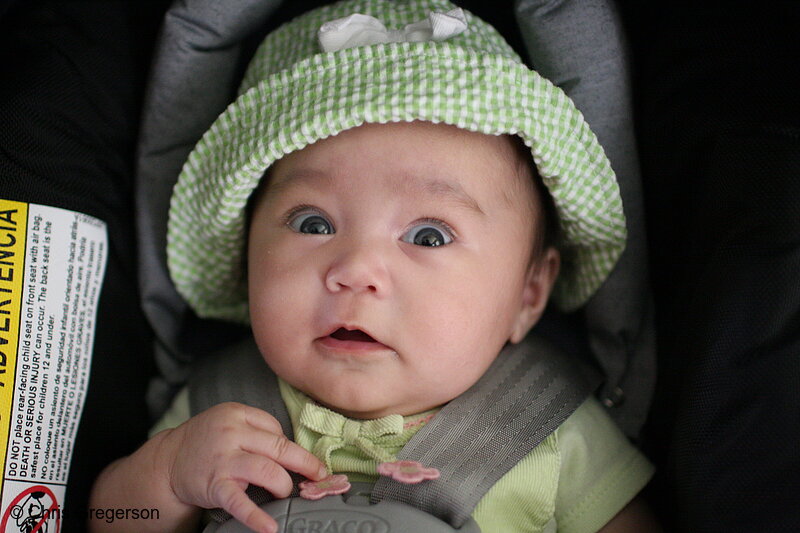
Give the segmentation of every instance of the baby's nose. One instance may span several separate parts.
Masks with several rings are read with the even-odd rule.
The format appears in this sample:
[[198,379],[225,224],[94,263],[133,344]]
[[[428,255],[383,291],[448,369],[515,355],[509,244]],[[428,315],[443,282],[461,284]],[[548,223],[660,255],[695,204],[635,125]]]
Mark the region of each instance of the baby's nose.
[[388,296],[390,289],[390,277],[385,256],[378,247],[361,244],[345,246],[336,256],[332,262],[326,274],[325,283],[327,289],[332,292],[338,292],[346,290],[361,293],[371,293],[381,297]]

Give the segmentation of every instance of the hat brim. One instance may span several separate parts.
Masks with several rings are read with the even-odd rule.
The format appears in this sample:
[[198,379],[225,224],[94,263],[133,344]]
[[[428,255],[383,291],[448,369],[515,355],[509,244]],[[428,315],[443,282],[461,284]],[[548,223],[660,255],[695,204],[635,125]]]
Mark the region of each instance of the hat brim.
[[538,170],[555,201],[564,237],[562,271],[552,296],[561,309],[571,310],[581,306],[606,278],[624,248],[626,235],[624,215],[617,182],[606,156],[578,110],[561,90],[529,68],[508,58],[475,53],[442,41],[375,45],[315,55],[259,82],[240,96],[223,112],[193,150],[181,173],[171,201],[168,235],[168,265],[177,289],[200,316],[248,322],[246,282],[243,267],[247,201],[268,167],[275,161],[314,142],[362,124],[421,120],[448,124],[489,135],[516,134],[528,145]]

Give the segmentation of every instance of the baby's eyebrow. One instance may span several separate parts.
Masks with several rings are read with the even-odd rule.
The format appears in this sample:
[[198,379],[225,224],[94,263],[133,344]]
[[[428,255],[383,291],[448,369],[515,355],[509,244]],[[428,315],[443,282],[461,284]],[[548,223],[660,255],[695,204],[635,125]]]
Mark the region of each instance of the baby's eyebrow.
[[459,183],[437,178],[428,178],[420,180],[414,179],[401,181],[404,186],[413,190],[418,193],[428,194],[443,201],[448,201],[484,216],[485,212],[481,208],[477,201],[465,191]]
[[270,195],[278,194],[294,187],[303,185],[312,186],[321,182],[330,185],[333,181],[333,177],[327,173],[313,169],[301,169],[288,172],[279,179],[270,180],[267,190]]
[[[458,182],[434,177],[422,178],[406,175],[398,177],[393,185],[396,189],[419,195],[428,195],[437,201],[448,202],[467,209],[485,217],[485,213],[476,200],[466,192]],[[269,184],[268,191],[272,194],[279,193],[295,186],[323,184],[331,187],[335,181],[335,175],[314,169],[294,169],[275,182]]]

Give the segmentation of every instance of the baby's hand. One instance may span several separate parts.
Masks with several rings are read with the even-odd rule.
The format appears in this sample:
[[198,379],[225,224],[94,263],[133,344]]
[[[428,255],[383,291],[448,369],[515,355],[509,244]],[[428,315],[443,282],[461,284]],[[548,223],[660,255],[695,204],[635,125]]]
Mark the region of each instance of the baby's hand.
[[260,486],[279,498],[290,496],[293,486],[288,470],[293,471],[313,480],[318,480],[327,476],[324,464],[309,452],[285,437],[278,421],[263,410],[236,403],[225,403],[213,407],[195,416],[171,431],[163,440],[162,459],[168,459],[168,482],[173,493],[182,503],[205,508],[222,508],[255,532],[277,532],[277,523],[265,512],[257,507],[244,492],[249,483]]

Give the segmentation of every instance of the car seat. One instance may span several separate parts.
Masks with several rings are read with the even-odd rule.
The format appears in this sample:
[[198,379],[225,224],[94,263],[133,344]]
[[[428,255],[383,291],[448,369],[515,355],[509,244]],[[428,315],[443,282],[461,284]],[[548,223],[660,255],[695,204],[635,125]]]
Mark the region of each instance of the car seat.
[[[604,290],[579,314],[566,316],[550,313],[536,329],[579,356],[588,354],[606,377],[598,395],[626,432],[635,438],[647,413],[654,382],[654,343],[645,240],[648,236],[658,315],[660,382],[643,443],[663,472],[653,499],[665,523],[678,531],[797,531],[800,527],[800,456],[794,448],[800,431],[800,363],[798,359],[800,232],[796,198],[800,197],[800,108],[796,97],[799,87],[788,74],[800,50],[792,28],[800,26],[800,5],[785,2],[756,9],[746,3],[680,9],[670,3],[521,0],[490,8],[473,1],[461,3],[496,26],[538,70],[563,88],[574,100],[600,138],[619,177],[631,234],[627,253]],[[221,14],[179,15],[174,28],[188,29],[189,37],[173,42],[172,53],[190,55],[190,42],[210,60],[200,71],[238,73],[266,28],[312,7],[313,2],[262,4],[260,30],[243,1],[240,22],[210,23]],[[199,64],[191,63],[170,87],[177,102],[185,88],[209,111],[192,135],[171,137],[171,142],[151,147],[172,147],[172,177],[193,143],[233,94],[235,82],[229,83],[227,98],[185,85]],[[631,112],[632,94],[635,105],[647,211],[643,210]],[[176,342],[170,366],[180,377],[185,360]],[[170,47],[162,40],[158,63],[168,72]],[[172,301],[186,325],[195,321],[177,299]],[[151,128],[170,126],[168,113]],[[633,57],[629,56],[624,28],[631,38]],[[190,20],[203,20],[207,26],[193,27]]]
[[657,309],[659,379],[653,409],[645,433],[646,448],[663,473],[656,478],[659,497],[651,499],[678,531],[705,532],[756,531],[800,531],[800,457],[796,445],[800,431],[800,219],[800,110],[797,79],[788,75],[800,52],[794,29],[800,25],[800,5],[795,2],[774,3],[759,9],[746,2],[695,5],[688,9],[668,3],[621,2],[633,53],[635,107],[651,250],[652,282]]
[[[149,424],[144,396],[155,368],[152,359],[152,334],[139,302],[136,263],[136,242],[133,224],[133,160],[143,89],[157,29],[165,8],[153,2],[141,7],[125,0],[96,3],[47,1],[31,2],[3,0],[0,9],[0,199],[63,209],[87,215],[105,222],[108,247],[106,267],[98,302],[85,402],[80,402],[80,424],[65,430],[65,443],[59,463],[70,467],[67,487],[55,488],[61,513],[61,527],[68,532],[84,529],[89,490],[99,471],[116,458],[128,453],[146,437]],[[8,296],[6,292],[0,314],[1,373],[7,369]],[[6,403],[8,385],[2,394],[0,419],[8,416],[11,400]],[[53,288],[64,267],[52,264]],[[2,265],[0,278],[10,278],[7,264]],[[13,492],[6,483],[3,493],[5,503]],[[6,386],[13,377],[7,374],[0,376]],[[53,502],[46,498],[41,502],[49,506]]]
[[[565,90],[585,116],[605,148],[619,179],[629,228],[629,242],[625,252],[608,281],[582,312],[564,315],[551,310],[536,330],[583,361],[587,369],[599,368],[604,378],[598,394],[614,419],[632,438],[636,438],[646,417],[653,388],[655,361],[652,304],[647,283],[647,265],[639,172],[633,136],[626,55],[619,16],[613,3],[603,1],[557,2],[559,9],[553,9],[553,2],[527,0],[508,5],[508,10],[490,10],[478,2],[459,4],[494,24],[541,73]],[[285,4],[275,1],[239,0],[222,8],[211,0],[175,3],[166,15],[146,99],[138,157],[139,226],[143,304],[157,333],[157,359],[163,379],[155,383],[150,400],[155,411],[162,409],[176,388],[184,384],[191,364],[218,345],[244,334],[238,327],[213,322],[213,335],[208,335],[210,321],[198,319],[174,289],[168,277],[165,262],[167,208],[171,190],[186,156],[215,118],[233,99],[245,64],[264,34],[281,22],[314,6],[309,2]]]
[[[526,51],[536,69],[566,90],[580,108],[605,148],[619,178],[629,227],[629,242],[625,253],[608,281],[582,312],[567,316],[550,312],[538,330],[584,358],[589,353],[606,377],[598,395],[627,434],[635,438],[644,422],[654,384],[654,343],[652,306],[649,294],[640,180],[632,130],[627,64],[619,17],[612,2],[594,0],[577,2],[522,1],[504,11],[488,10],[478,2],[461,4],[495,25]],[[178,2],[167,12],[146,97],[139,147],[137,183],[141,286],[144,306],[158,337],[157,360],[164,378],[151,391],[154,410],[162,410],[177,386],[184,384],[191,360],[242,334],[236,327],[199,320],[176,292],[165,269],[166,221],[170,193],[185,158],[204,131],[233,98],[244,66],[263,35],[277,24],[314,6],[313,2],[294,2],[283,5],[278,1],[241,0],[226,3],[224,10],[214,1]],[[561,4],[557,10],[549,4]]]

